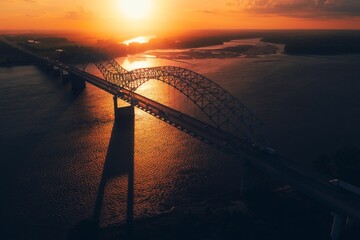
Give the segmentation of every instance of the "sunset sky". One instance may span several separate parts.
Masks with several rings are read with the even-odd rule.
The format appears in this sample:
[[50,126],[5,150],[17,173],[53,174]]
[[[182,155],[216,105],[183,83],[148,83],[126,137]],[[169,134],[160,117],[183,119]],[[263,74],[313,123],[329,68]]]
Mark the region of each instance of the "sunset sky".
[[90,0],[0,0],[0,30],[10,29],[27,30],[75,30],[87,32],[126,32],[133,31],[137,32],[148,31],[174,31],[188,29],[282,29],[314,28],[347,29],[360,29],[360,0],[104,0],[100,1]]

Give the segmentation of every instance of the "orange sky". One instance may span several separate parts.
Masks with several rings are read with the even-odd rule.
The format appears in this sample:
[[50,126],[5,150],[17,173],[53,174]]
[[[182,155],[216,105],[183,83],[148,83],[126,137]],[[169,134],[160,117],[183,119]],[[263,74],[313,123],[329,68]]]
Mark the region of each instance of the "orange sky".
[[[287,29],[300,28],[360,29],[360,0],[354,0],[129,0],[104,0],[100,1],[90,0],[0,0],[0,29],[40,30],[44,29],[61,30],[75,30],[87,32],[112,32],[120,33],[152,31],[175,31],[187,29],[221,29],[225,28],[232,29],[274,29],[283,28]],[[125,1],[124,5],[137,1],[143,4],[147,1],[151,1],[151,8],[142,19],[135,19],[122,11],[120,1]]]

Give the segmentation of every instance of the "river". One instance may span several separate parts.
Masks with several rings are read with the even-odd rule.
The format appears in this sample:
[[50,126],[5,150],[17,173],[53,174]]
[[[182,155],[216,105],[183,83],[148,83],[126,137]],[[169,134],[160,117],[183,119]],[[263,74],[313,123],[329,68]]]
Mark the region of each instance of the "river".
[[[41,239],[63,239],[68,231],[81,221],[92,217],[94,211],[100,211],[100,223],[102,227],[125,221],[128,204],[128,176],[133,173],[133,214],[136,219],[157,215],[183,204],[197,202],[239,189],[241,165],[238,160],[224,154],[144,112],[137,110],[135,118],[133,172],[126,167],[117,171],[106,182],[100,207],[96,205],[105,161],[114,151],[121,160],[121,152],[127,150],[115,144],[124,141],[122,132],[114,126],[112,96],[88,84],[86,90],[77,95],[71,93],[69,84],[64,84],[32,65],[0,69],[0,95],[1,187],[2,195],[1,199],[2,227],[19,238],[32,236]],[[280,54],[251,57],[168,60],[140,55],[116,59],[119,63],[129,70],[141,67],[172,65],[188,68],[211,79],[234,95],[265,123],[270,130],[269,145],[278,152],[308,166],[318,155],[330,153],[339,147],[360,145],[360,93],[360,80],[359,55],[321,57],[317,56],[289,56]],[[138,93],[201,119],[206,117],[185,96],[163,83],[151,79],[138,89]],[[87,70],[95,74],[100,74],[92,65]]]

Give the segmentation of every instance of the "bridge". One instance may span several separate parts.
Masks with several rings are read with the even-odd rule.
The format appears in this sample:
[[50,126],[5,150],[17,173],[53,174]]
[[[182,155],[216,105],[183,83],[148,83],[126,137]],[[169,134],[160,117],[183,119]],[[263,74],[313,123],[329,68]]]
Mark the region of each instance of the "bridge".
[[[251,164],[268,174],[289,184],[299,191],[307,195],[331,209],[335,216],[331,235],[333,240],[338,238],[344,217],[358,222],[360,218],[360,197],[350,192],[339,189],[322,176],[274,152],[270,149],[260,144],[263,131],[265,128],[263,123],[248,109],[238,100],[220,86],[203,76],[187,69],[169,66],[137,69],[128,71],[122,67],[113,59],[94,63],[100,71],[104,78],[97,77],[85,71],[86,65],[75,67],[41,56],[6,40],[0,39],[13,47],[29,55],[39,64],[70,80],[73,91],[82,91],[86,86],[87,82],[113,95],[114,101],[115,121],[120,124],[125,119],[134,115],[134,106],[152,115],[186,133],[208,144]],[[212,124],[206,123],[143,96],[135,92],[137,88],[150,79],[155,79],[163,82],[177,89],[198,106],[200,110],[206,114]],[[118,108],[118,99],[128,102],[131,106],[123,108]]]

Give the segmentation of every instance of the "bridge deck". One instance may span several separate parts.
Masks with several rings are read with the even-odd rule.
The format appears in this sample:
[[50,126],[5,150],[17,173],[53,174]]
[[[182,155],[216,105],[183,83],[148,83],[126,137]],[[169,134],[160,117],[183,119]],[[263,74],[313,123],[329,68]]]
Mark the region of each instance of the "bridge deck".
[[216,147],[223,151],[248,160],[255,165],[271,175],[283,180],[302,192],[314,198],[329,207],[334,211],[356,219],[360,220],[360,197],[339,189],[328,182],[325,178],[282,156],[277,154],[272,154],[253,146],[253,144],[243,139],[236,137],[189,116],[161,104],[136,93],[121,88],[102,79],[81,70],[75,69],[73,73],[83,78],[90,83],[128,102],[132,100],[135,106],[149,113],[191,135],[203,141],[208,144]]
[[325,178],[282,156],[264,151],[263,148],[255,146],[250,142],[238,137],[233,136],[221,130],[166,106],[138,94],[122,88],[103,79],[73,67],[68,66],[59,62],[41,57],[5,40],[5,42],[16,48],[29,54],[44,64],[50,64],[68,72],[101,89],[124,100],[133,104],[140,109],[151,114],[181,130],[199,139],[212,146],[216,147],[220,150],[240,158],[245,159],[269,174],[283,180],[302,192],[306,194],[327,206],[338,213],[360,221],[360,197],[354,194],[347,192],[336,187],[329,183]]

